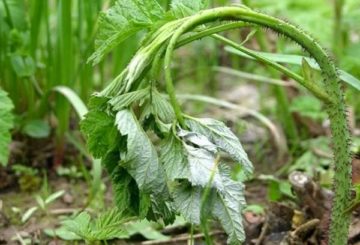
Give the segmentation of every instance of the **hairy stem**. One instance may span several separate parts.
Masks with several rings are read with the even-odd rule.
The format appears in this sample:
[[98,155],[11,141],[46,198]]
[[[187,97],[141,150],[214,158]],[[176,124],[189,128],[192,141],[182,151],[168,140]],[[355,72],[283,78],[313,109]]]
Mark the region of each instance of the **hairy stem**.
[[197,26],[211,22],[220,20],[238,20],[252,23],[260,26],[269,28],[291,39],[297,43],[313,56],[321,68],[324,79],[324,88],[329,97],[333,99],[335,103],[326,103],[327,109],[331,123],[331,128],[333,137],[335,170],[336,173],[333,184],[335,195],[333,201],[329,237],[329,244],[341,245],[347,243],[349,220],[349,214],[344,213],[350,202],[351,176],[351,159],[349,146],[350,136],[345,113],[345,108],[343,94],[341,89],[337,72],[335,66],[330,60],[326,53],[316,41],[308,35],[294,26],[282,20],[244,8],[234,7],[222,7],[203,11],[193,16],[183,23],[172,36],[167,47],[164,63],[164,67],[167,89],[179,123],[183,124],[184,120],[181,111],[180,106],[177,102],[171,74],[171,61],[176,44],[181,35]]

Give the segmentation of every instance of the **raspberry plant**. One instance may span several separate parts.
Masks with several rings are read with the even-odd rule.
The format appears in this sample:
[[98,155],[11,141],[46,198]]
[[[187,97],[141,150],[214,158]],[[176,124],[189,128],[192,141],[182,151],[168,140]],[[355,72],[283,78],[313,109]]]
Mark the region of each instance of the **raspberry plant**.
[[[229,237],[228,242],[232,244],[241,243],[245,238],[241,213],[245,205],[243,184],[230,178],[229,168],[221,163],[220,152],[225,153],[241,165],[242,169],[247,176],[251,176],[253,167],[236,136],[221,122],[214,119],[190,117],[182,111],[176,97],[171,71],[171,63],[174,50],[190,42],[206,36],[212,36],[221,41],[230,42],[214,33],[245,26],[268,28],[296,42],[315,59],[321,70],[324,79],[322,83],[315,83],[308,79],[296,79],[305,87],[325,103],[330,120],[333,135],[335,170],[334,188],[335,194],[333,202],[329,236],[329,244],[346,244],[349,221],[349,215],[344,212],[350,201],[351,175],[349,145],[350,137],[345,115],[345,106],[336,68],[319,44],[312,38],[298,28],[284,21],[252,10],[242,6],[221,7],[206,10],[206,0],[172,0],[170,11],[166,11],[154,0],[117,0],[114,6],[100,16],[97,50],[89,59],[96,64],[113,48],[129,37],[141,31],[146,33],[137,52],[128,65],[104,90],[93,95],[89,103],[90,110],[81,124],[82,129],[88,140],[88,147],[94,157],[102,159],[102,164],[106,168],[112,179],[116,202],[119,208],[131,215],[154,220],[161,220],[166,224],[173,222],[176,213],[180,213],[192,224],[201,224],[210,216],[219,220]],[[164,70],[167,95],[163,95],[158,86],[160,82],[159,75]],[[206,192],[206,201],[202,198]],[[303,67],[307,67],[305,59]]]

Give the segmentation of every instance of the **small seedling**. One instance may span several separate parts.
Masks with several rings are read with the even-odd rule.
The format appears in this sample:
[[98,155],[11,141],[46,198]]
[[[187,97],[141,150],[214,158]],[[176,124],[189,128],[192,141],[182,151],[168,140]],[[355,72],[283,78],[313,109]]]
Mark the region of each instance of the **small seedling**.
[[24,223],[30,219],[33,214],[39,210],[41,210],[43,213],[48,214],[48,209],[49,205],[59,198],[65,194],[65,192],[64,190],[60,190],[48,196],[48,197],[44,199],[39,195],[37,195],[36,194],[35,199],[38,205],[30,208],[22,215],[21,220]]

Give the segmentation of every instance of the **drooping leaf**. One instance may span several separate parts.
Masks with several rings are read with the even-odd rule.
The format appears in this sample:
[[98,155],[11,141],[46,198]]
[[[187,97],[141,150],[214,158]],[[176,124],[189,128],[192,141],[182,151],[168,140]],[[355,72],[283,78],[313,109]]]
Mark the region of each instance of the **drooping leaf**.
[[118,166],[111,175],[112,183],[112,188],[114,193],[114,197],[115,203],[119,210],[123,210],[130,214],[139,215],[139,205],[140,201],[139,192],[136,183],[132,177],[128,174],[126,170]]
[[173,0],[171,3],[171,11],[173,15],[177,18],[181,18],[184,17],[189,16],[200,11],[204,9],[208,6],[209,2],[208,0],[195,0],[197,1],[191,0]]
[[151,104],[153,108],[154,114],[158,116],[164,123],[171,123],[173,122],[175,118],[175,114],[172,107],[168,101],[155,89],[153,89],[152,92],[152,104]]
[[116,124],[122,136],[127,136],[127,150],[122,161],[123,165],[135,180],[140,190],[146,193],[153,194],[160,196],[167,196],[167,189],[165,177],[165,171],[159,163],[158,157],[155,149],[151,142],[139,124],[133,113],[128,110],[121,110],[116,115]]
[[114,145],[119,134],[115,126],[114,118],[107,113],[103,111],[97,110],[90,110],[85,116],[84,120],[82,120],[80,125],[83,133],[87,139],[87,145],[90,152],[96,158],[102,158],[107,152]]
[[244,186],[240,182],[236,182],[225,176],[221,176],[223,177],[223,182],[225,186],[223,191],[217,192],[217,196],[215,199],[212,213],[219,220],[228,236],[228,244],[241,244],[245,239],[245,234],[243,225],[242,220],[242,211],[246,204],[244,196]]
[[181,183],[181,185],[177,186],[174,188],[173,195],[174,199],[174,203],[176,210],[184,216],[186,220],[192,223],[196,224],[200,224],[201,198],[202,200],[202,188],[200,187],[192,186],[185,183]]
[[149,0],[145,1],[139,0],[119,0],[109,9],[100,15],[99,20],[99,32],[95,42],[96,50],[91,56],[89,60],[96,64],[101,61],[104,56],[116,46],[128,38],[141,30],[150,28],[154,23],[162,19],[164,15],[164,11],[156,0]]
[[220,190],[224,188],[221,180],[219,174],[217,166],[217,161],[214,154],[204,149],[200,148],[196,148],[189,145],[185,145],[186,150],[188,157],[188,161],[190,172],[190,180],[192,184],[200,186],[205,187],[210,183],[214,187]]
[[1,134],[0,141],[0,163],[4,166],[7,164],[9,155],[9,145],[11,141],[11,136],[10,131],[13,127],[13,120],[14,120],[12,112],[13,107],[13,103],[12,102],[5,91],[3,91],[0,87],[0,136]]
[[180,130],[177,135],[183,139],[183,147],[185,154],[187,157],[187,165],[189,173],[188,179],[191,184],[197,186],[205,187],[210,186],[215,188],[218,190],[222,190],[224,187],[220,176],[218,167],[219,163],[219,159],[216,158],[217,151],[216,146],[209,141],[206,137],[200,134],[191,132],[184,130]]
[[175,220],[175,211],[172,206],[171,203],[160,199],[158,199],[153,196],[150,197],[151,203],[151,207],[147,216],[147,219],[150,220],[156,221],[161,220],[166,224],[164,225],[172,224]]
[[140,100],[145,99],[149,96],[150,89],[148,88],[144,88],[146,89],[142,89],[138,90],[128,93],[123,94],[115,97],[110,100],[109,103],[113,106],[113,110],[118,111],[125,108],[129,107],[130,105],[136,101]]
[[64,96],[72,106],[73,108],[76,112],[80,119],[83,119],[86,114],[88,111],[88,109],[82,100],[79,96],[74,90],[69,87],[59,85],[61,86],[56,86],[52,88],[52,90]]
[[161,146],[160,159],[164,166],[167,176],[170,180],[181,179],[185,179],[190,178],[190,174],[187,160],[183,146],[183,143],[179,140],[172,134],[170,133],[167,137],[163,142]]
[[186,119],[186,123],[191,130],[200,134],[205,135],[210,139],[210,141],[223,151],[227,153],[235,160],[241,163],[244,171],[247,176],[251,175],[253,171],[253,167],[250,161],[239,140],[224,123],[213,119],[208,118],[198,119],[192,118],[187,120]]

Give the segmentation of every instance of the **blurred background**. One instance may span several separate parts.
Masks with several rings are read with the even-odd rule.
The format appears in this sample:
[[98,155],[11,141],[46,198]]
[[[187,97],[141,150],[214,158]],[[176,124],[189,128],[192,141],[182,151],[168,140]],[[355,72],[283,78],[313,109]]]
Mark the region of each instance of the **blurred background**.
[[[121,44],[96,66],[86,61],[94,51],[99,12],[107,9],[115,2],[111,0],[0,0],[0,88],[8,94],[13,106],[14,123],[11,132],[10,152],[8,158],[0,160],[0,244],[42,242],[50,242],[60,238],[70,240],[72,235],[60,229],[62,236],[53,231],[59,228],[62,220],[80,210],[88,209],[91,214],[106,210],[112,207],[111,187],[106,173],[102,173],[100,163],[89,155],[78,125],[80,120],[86,112],[86,103],[92,93],[100,91],[120,73],[137,50],[141,35],[130,38]],[[177,50],[173,69],[178,93],[188,114],[220,118],[238,134],[255,166],[256,175],[249,185],[249,212],[261,220],[269,203],[297,202],[287,177],[292,171],[299,170],[313,178],[320,187],[331,188],[331,151],[329,125],[322,103],[289,78],[266,66],[249,59],[211,38],[205,38]],[[356,0],[245,0],[241,1],[211,0],[211,6],[242,4],[289,21],[309,33],[324,46],[338,67],[360,79],[360,2]],[[281,54],[305,55],[300,47],[268,30],[244,28],[223,33],[228,38],[250,49],[280,55],[274,60],[283,58]],[[348,119],[354,138],[352,149],[354,156],[360,152],[360,110],[359,89],[344,82],[345,98],[348,106]],[[133,234],[125,239],[134,239],[139,242],[149,239],[170,239],[173,233],[159,232],[163,227],[149,222],[136,224],[133,229]],[[285,57],[285,65],[294,72],[301,72],[301,67]],[[239,180],[243,178],[238,170],[234,168],[233,177]],[[179,218],[178,225],[187,229],[186,223]],[[189,98],[188,94],[197,94],[207,97]],[[170,1],[162,0],[160,4],[167,8]],[[231,102],[231,106],[217,106],[225,101]],[[315,72],[315,79],[320,79],[320,72]],[[143,229],[148,229],[149,233],[143,234]]]

